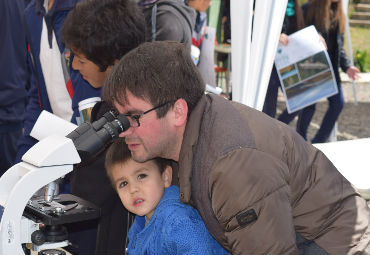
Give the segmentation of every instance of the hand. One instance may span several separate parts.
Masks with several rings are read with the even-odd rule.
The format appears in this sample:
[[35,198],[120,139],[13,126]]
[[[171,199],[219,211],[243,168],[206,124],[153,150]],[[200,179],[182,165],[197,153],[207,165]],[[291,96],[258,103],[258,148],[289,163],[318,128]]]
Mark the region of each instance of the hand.
[[288,45],[289,41],[289,39],[288,35],[287,35],[283,33],[281,34],[280,35],[279,42],[285,46]]
[[353,80],[357,80],[355,79],[359,78],[358,72],[359,74],[360,70],[354,66],[350,66],[346,71],[347,75]]

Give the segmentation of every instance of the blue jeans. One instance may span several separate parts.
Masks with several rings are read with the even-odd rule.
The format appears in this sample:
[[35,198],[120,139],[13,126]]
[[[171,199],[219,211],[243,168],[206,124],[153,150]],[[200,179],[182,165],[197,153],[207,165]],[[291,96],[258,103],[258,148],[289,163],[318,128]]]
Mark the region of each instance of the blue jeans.
[[[315,136],[311,141],[313,143],[322,143],[326,142],[329,137],[332,130],[344,106],[344,99],[342,89],[338,82],[338,93],[328,98],[329,103],[329,107]],[[316,104],[313,104],[299,111],[289,114],[286,109],[277,119],[287,124],[293,120],[295,116],[299,115],[296,129],[299,134],[307,141],[307,130],[314,114],[316,106]]]

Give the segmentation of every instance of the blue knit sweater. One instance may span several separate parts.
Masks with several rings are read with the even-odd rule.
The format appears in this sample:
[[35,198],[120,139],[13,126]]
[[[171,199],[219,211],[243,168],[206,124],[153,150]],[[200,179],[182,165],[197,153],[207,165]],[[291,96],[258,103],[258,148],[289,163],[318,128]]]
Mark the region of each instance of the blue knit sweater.
[[179,199],[179,188],[176,186],[172,186],[166,189],[162,198],[148,224],[145,226],[145,216],[136,216],[135,220],[129,231],[128,255],[134,255],[149,254],[154,255],[196,254],[215,254],[219,255],[228,254],[209,233],[197,210],[188,205],[181,203]]

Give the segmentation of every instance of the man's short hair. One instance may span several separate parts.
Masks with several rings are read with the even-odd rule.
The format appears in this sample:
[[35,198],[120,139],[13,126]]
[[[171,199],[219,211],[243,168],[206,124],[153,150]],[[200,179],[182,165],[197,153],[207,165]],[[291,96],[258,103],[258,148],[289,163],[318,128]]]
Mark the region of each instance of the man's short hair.
[[127,104],[127,91],[129,91],[136,97],[148,101],[154,106],[169,102],[169,104],[156,110],[159,118],[163,117],[176,100],[182,98],[188,103],[189,114],[205,92],[205,85],[201,75],[191,59],[190,52],[183,44],[177,42],[167,41],[158,41],[156,42],[149,42],[142,44],[137,48],[125,55],[114,67],[105,82],[103,93],[103,99],[111,103],[117,103],[123,105]]
[[[114,181],[112,175],[112,168],[117,165],[126,163],[128,160],[132,159],[130,150],[129,150],[124,138],[119,138],[111,144],[106,153],[105,160],[105,166],[107,174],[112,184],[113,185],[114,185]],[[161,158],[156,158],[152,159],[158,168],[161,174],[163,173],[167,166],[171,165],[171,161],[167,159]]]
[[81,53],[89,60],[96,64],[103,73],[109,65],[114,65],[114,60],[118,60],[125,54],[145,41],[145,30],[146,26],[145,19],[142,12],[134,1],[130,0],[83,0],[75,5],[75,7],[69,12],[64,23],[61,34],[63,42],[76,53]]

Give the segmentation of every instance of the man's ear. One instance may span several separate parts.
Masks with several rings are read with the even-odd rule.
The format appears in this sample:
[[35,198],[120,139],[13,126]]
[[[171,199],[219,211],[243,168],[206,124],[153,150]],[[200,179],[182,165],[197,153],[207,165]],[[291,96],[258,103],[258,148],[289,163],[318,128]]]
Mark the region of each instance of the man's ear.
[[162,174],[162,180],[164,181],[164,185],[166,189],[167,188],[171,186],[172,180],[172,167],[170,166],[166,166],[166,167]]
[[183,99],[181,98],[177,100],[173,106],[174,117],[175,125],[178,126],[182,126],[187,123],[186,122],[188,113],[188,107],[187,102]]

